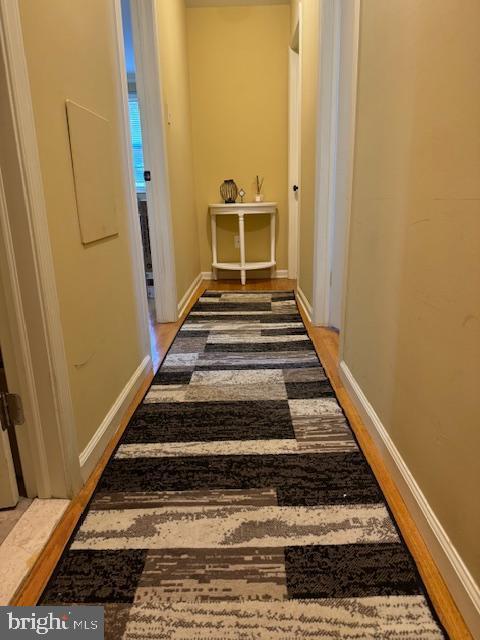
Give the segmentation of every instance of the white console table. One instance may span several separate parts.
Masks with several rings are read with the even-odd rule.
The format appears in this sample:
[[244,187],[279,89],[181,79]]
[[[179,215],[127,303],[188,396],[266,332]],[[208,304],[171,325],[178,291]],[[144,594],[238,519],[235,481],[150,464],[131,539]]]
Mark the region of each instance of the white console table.
[[[217,279],[217,269],[225,270],[240,271],[242,286],[246,281],[246,271],[252,270],[269,268],[273,269],[276,264],[275,251],[276,247],[275,230],[275,219],[277,208],[277,203],[273,202],[251,202],[247,203],[219,204],[209,204],[211,220],[212,252],[212,273],[215,280]],[[244,220],[245,216],[256,215],[260,215],[270,214],[270,259],[263,262],[246,262],[245,257],[245,243]],[[223,216],[226,215],[234,215],[238,216],[240,251],[240,262],[218,262],[217,253],[217,216]]]

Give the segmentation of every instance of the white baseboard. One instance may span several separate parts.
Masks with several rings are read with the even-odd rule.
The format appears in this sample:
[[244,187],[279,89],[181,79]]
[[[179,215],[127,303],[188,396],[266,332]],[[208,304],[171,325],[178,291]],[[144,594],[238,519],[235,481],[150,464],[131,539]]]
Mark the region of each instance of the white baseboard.
[[[276,270],[275,274],[274,274],[273,278],[288,278],[288,270]],[[213,279],[213,275],[211,271],[206,271],[201,274],[203,280],[211,280]],[[238,276],[239,282],[240,280],[238,273],[240,272],[236,272]],[[248,279],[247,277],[247,281],[248,283]]]
[[178,304],[178,315],[179,319],[182,316],[189,304],[193,295],[203,278],[203,274],[200,272],[192,282],[184,295],[181,299]]
[[377,445],[392,476],[449,590],[474,638],[480,638],[480,589],[458,553],[431,507],[386,429],[349,369],[346,363],[342,361],[339,368],[342,381],[362,417],[366,427]]
[[296,296],[299,304],[310,322],[312,317],[312,307],[302,290],[297,286]]
[[104,451],[108,443],[118,428],[125,411],[143,382],[147,374],[152,369],[152,362],[149,354],[142,361],[124,387],[93,436],[79,456],[81,472],[81,476],[84,482],[86,481],[98,462]]

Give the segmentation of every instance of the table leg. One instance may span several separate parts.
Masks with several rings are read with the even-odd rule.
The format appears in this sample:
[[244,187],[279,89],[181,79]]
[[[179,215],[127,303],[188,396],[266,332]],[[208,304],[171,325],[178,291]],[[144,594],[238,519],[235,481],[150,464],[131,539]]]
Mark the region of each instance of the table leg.
[[213,265],[217,263],[217,248],[216,225],[216,215],[212,213],[211,216],[211,230],[212,252],[212,276],[214,280],[217,280],[217,268]]
[[[270,213],[270,238],[271,242],[270,249],[270,261],[275,263],[276,259],[276,219],[275,212]],[[271,277],[274,278],[276,274],[276,265],[271,266]]]
[[245,245],[244,222],[244,216],[243,212],[238,214],[239,222],[239,229],[240,251],[241,277],[241,284],[245,286],[246,280],[245,259]]

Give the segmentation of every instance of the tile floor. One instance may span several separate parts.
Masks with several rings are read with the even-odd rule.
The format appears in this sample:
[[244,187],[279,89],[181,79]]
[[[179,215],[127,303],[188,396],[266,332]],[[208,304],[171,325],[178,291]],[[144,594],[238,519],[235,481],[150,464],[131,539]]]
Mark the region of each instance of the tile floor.
[[[69,504],[69,500],[55,499],[35,499],[27,504],[23,501],[18,509],[12,510],[8,516],[6,511],[0,513],[0,606],[7,605],[34,563]],[[17,521],[11,526],[13,518]]]
[[0,545],[1,545],[12,529],[28,508],[32,502],[32,499],[20,497],[18,504],[14,508],[2,509],[0,511]]

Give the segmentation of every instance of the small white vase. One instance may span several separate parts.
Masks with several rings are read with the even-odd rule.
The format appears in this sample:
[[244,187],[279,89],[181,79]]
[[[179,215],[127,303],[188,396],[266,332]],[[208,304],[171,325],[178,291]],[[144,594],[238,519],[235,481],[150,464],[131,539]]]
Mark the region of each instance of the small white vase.
[[264,200],[264,195],[262,193],[258,194],[258,192],[255,196],[255,202],[263,202]]

